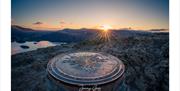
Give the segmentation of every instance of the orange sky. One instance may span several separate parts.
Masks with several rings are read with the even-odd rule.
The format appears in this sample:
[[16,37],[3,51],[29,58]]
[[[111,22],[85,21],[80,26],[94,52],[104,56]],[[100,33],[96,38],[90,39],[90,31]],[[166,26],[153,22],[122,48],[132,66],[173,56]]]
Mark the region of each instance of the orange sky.
[[75,29],[84,28],[98,28],[103,25],[107,25],[112,27],[114,29],[128,28],[144,30],[153,29],[168,29],[169,27],[169,11],[168,0],[113,0],[106,1],[98,0],[77,0],[76,2],[72,0],[57,0],[53,1],[49,0],[36,0],[12,0],[12,24],[14,24],[30,28],[41,30],[58,30],[66,28],[71,28]]

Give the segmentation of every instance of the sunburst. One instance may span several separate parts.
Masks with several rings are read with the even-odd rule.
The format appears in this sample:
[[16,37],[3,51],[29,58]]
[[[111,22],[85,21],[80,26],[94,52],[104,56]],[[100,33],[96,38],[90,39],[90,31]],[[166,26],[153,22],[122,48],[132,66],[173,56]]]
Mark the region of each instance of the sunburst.
[[109,31],[113,28],[111,26],[106,24],[107,25],[102,25],[98,28],[103,31],[99,31],[101,32],[98,34],[99,39],[106,42],[110,41],[111,33],[111,31]]
[[105,24],[103,25],[102,25],[98,28],[104,31],[105,32],[106,32],[111,29],[113,28],[109,25]]

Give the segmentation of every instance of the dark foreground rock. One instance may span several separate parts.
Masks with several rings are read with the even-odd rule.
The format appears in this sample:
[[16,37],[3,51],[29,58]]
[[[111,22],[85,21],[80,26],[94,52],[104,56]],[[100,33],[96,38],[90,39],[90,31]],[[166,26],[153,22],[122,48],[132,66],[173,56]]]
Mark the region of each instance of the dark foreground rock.
[[29,47],[30,46],[23,45],[19,46],[24,49],[28,49]]
[[62,53],[80,51],[93,51],[104,52],[108,53],[117,57],[124,62],[125,66],[125,72],[123,77],[114,82],[100,86],[103,91],[169,91],[169,35],[154,35],[152,36],[147,36],[131,37],[122,39],[114,40],[108,42],[100,43],[100,44],[93,41],[84,42],[77,44],[71,44],[40,49],[34,51],[12,55],[12,60],[11,64],[12,68],[12,91],[78,91],[79,87],[68,84],[62,83],[64,82],[59,82],[53,81],[51,77],[47,74],[46,68],[48,61],[55,56]]

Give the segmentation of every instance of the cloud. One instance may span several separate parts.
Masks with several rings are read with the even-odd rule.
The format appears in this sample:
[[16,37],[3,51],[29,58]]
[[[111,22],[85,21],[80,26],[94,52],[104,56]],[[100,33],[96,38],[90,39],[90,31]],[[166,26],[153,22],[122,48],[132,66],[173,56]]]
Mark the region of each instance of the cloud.
[[37,21],[37,22],[32,23],[32,25],[31,25],[34,29],[45,30],[56,30],[60,28],[60,26],[58,25],[56,25],[44,22]]
[[73,25],[73,23],[72,22],[68,22],[62,19],[62,20],[59,21],[59,24],[62,26],[60,27],[68,25]]
[[62,21],[61,20],[60,24],[66,24],[66,22]]
[[149,31],[158,32],[164,32],[162,31],[166,32],[164,31],[169,31],[169,29],[152,29]]
[[42,25],[44,23],[37,21],[39,22],[32,23],[35,25]]
[[60,23],[60,28],[65,28],[63,27],[69,24],[63,20],[62,20],[58,23]]
[[67,25],[68,23],[63,20],[62,20],[59,22],[61,26]]

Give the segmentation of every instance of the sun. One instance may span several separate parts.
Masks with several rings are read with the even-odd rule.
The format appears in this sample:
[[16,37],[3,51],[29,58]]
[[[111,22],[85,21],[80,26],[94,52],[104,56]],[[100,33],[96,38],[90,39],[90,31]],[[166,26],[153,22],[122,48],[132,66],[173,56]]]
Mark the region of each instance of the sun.
[[106,32],[111,29],[113,28],[109,25],[106,24],[102,25],[98,28],[105,31]]

